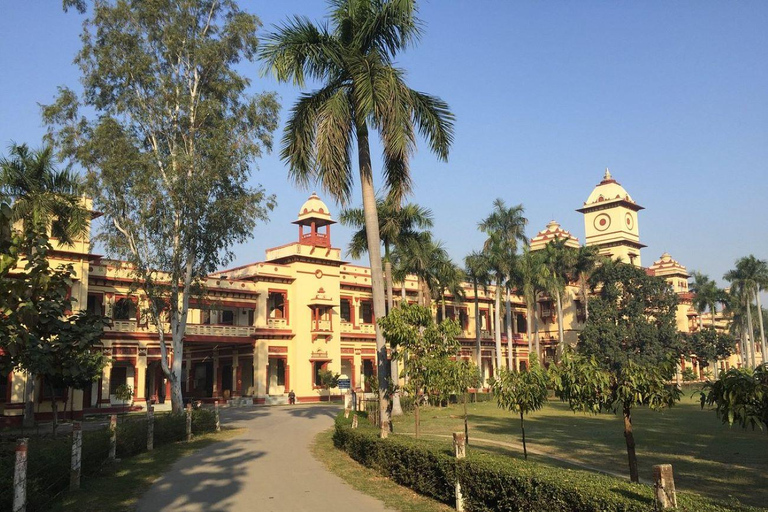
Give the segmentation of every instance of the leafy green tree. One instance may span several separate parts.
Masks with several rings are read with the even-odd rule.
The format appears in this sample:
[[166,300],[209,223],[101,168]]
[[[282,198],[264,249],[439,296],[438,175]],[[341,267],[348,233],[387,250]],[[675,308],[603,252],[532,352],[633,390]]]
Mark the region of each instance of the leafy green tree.
[[134,390],[130,385],[126,384],[121,384],[115,388],[114,394],[116,398],[122,402],[123,408],[123,414],[126,415],[128,405],[132,400],[134,394]]
[[760,299],[760,291],[768,288],[768,262],[759,259],[752,255],[737,260],[736,267],[724,275],[724,279],[732,283],[732,290],[741,296],[746,311],[747,335],[746,339],[749,349],[750,366],[754,368],[757,364],[752,316],[752,301],[756,299],[759,318],[759,328],[761,343],[761,354],[768,353],[763,326],[762,311]]
[[719,378],[717,362],[720,359],[726,359],[732,354],[735,348],[735,339],[730,333],[720,333],[714,327],[707,326],[700,330],[686,335],[686,352],[689,354],[695,354],[702,368],[712,365],[715,379]]
[[[14,369],[25,372],[28,380],[38,377],[50,387],[54,424],[54,435],[58,420],[56,388],[67,387],[83,388],[101,375],[106,359],[98,348],[103,330],[103,318],[83,311],[72,314],[74,300],[69,293],[74,283],[75,273],[72,264],[52,269],[47,258],[51,249],[46,234],[29,233],[25,242],[18,237],[11,240],[16,244],[3,259],[3,269],[0,273],[0,303],[2,310],[0,317],[0,366],[5,370]],[[4,266],[21,253],[20,246],[27,250],[25,266],[13,276],[8,275],[12,268]],[[10,213],[6,207],[6,215]]]
[[482,287],[486,294],[489,286],[491,277],[489,269],[489,263],[484,253],[479,251],[474,251],[465,257],[464,261],[465,265],[465,274],[472,283],[474,295],[474,307],[476,347],[476,363],[478,366],[478,371],[482,373],[481,333],[481,321],[479,309],[479,288]]
[[576,261],[578,255],[577,250],[566,245],[568,239],[557,237],[546,245],[543,252],[543,265],[548,269],[546,283],[547,292],[555,297],[556,301],[558,332],[558,354],[561,356],[565,345],[563,322],[563,296],[573,273]]
[[393,358],[401,362],[403,366],[403,374],[408,376],[407,389],[413,393],[415,404],[415,431],[418,438],[420,423],[420,402],[425,392],[447,393],[450,386],[450,372],[451,358],[457,357],[460,347],[457,337],[460,333],[460,328],[457,322],[449,320],[437,324],[429,308],[422,306],[403,303],[391,311],[389,315],[377,321],[387,339],[393,344]]
[[[150,316],[159,333],[162,369],[171,384],[171,399],[174,412],[182,411],[181,369],[190,298],[208,274],[232,260],[231,246],[249,239],[258,220],[264,220],[275,201],[260,188],[248,185],[252,162],[271,147],[279,106],[273,93],[249,95],[250,81],[237,70],[242,61],[256,58],[258,18],[240,10],[234,0],[95,0],[81,37],[83,44],[77,58],[84,90],[81,99],[71,89],[61,88],[55,103],[43,108],[44,119],[50,124],[49,137],[57,144],[62,156],[87,170],[95,205],[106,216],[102,234],[108,252],[128,262],[137,284],[149,298]],[[80,115],[80,106],[86,107],[90,117]],[[167,312],[158,311],[158,304],[167,304]],[[169,367],[169,345],[174,359]]]
[[331,402],[331,389],[338,387],[338,383],[340,376],[339,372],[335,374],[330,370],[325,369],[319,372],[320,381],[323,388],[327,391],[328,395],[328,401]]
[[732,425],[736,422],[744,428],[751,426],[754,430],[756,426],[762,429],[768,426],[768,363],[763,363],[753,370],[749,368],[733,368],[721,374],[719,379],[705,383],[700,395],[702,409],[705,405],[714,406],[717,416],[725,423]]
[[533,355],[529,367],[523,371],[502,369],[498,377],[494,379],[492,386],[493,395],[499,407],[515,413],[519,413],[524,453],[524,457],[527,461],[527,449],[524,422],[525,415],[541,409],[547,401],[547,389],[548,379],[546,370],[538,363],[537,358]]
[[[415,1],[353,0],[337,0],[330,3],[330,27],[324,24],[319,26],[302,17],[294,17],[278,28],[261,52],[262,59],[280,81],[291,82],[303,88],[307,80],[321,82],[320,89],[302,95],[290,112],[283,140],[282,158],[289,163],[289,174],[301,185],[318,179],[326,191],[344,205],[349,201],[354,181],[352,165],[353,143],[357,142],[358,163],[371,273],[374,314],[379,319],[386,315],[379,230],[369,141],[371,129],[380,135],[384,155],[383,180],[389,194],[398,205],[411,188],[410,159],[415,149],[417,132],[426,139],[430,148],[440,158],[446,161],[453,136],[453,115],[445,102],[434,96],[413,90],[405,84],[403,71],[395,67],[395,56],[418,39],[421,31]],[[387,430],[387,402],[385,396],[388,385],[386,343],[378,328],[376,335],[382,436]]]
[[480,372],[478,367],[470,361],[457,358],[448,362],[447,381],[446,386],[449,393],[462,396],[464,429],[466,443],[469,444],[468,420],[468,414],[467,405],[469,388],[477,388],[480,384]]
[[521,255],[515,260],[514,277],[517,289],[521,292],[526,305],[527,314],[526,326],[529,354],[535,354],[537,358],[541,356],[539,341],[537,305],[537,297],[546,289],[548,270],[543,263],[543,256],[540,251],[532,252],[525,246]]
[[[49,145],[33,152],[25,145],[12,144],[9,150],[9,157],[0,158],[0,198],[11,203],[11,217],[12,221],[21,223],[22,231],[20,250],[29,254],[38,249],[39,236],[43,236],[47,242],[47,233],[56,238],[64,245],[71,245],[88,233],[90,216],[82,201],[83,185],[82,180],[73,173],[56,169],[53,151]],[[35,375],[31,374],[26,378],[24,421],[25,426],[31,426],[34,422]]]
[[497,372],[503,365],[501,350],[501,294],[507,289],[506,302],[506,315],[509,368],[513,367],[512,359],[513,355],[512,344],[511,299],[509,291],[518,244],[527,245],[527,239],[525,235],[525,227],[528,221],[524,216],[524,209],[522,204],[508,207],[500,197],[493,202],[493,211],[479,223],[479,229],[488,235],[483,249],[489,260],[491,270],[495,277],[496,285],[494,319],[494,325],[496,348]]
[[600,291],[592,301],[590,317],[580,334],[580,341],[577,347],[581,357],[564,358],[563,363],[553,370],[556,394],[574,409],[592,412],[610,411],[622,414],[631,481],[638,482],[637,460],[632,422],[632,409],[637,406],[647,406],[654,409],[670,406],[679,398],[679,390],[670,384],[683,349],[675,318],[677,295],[662,278],[647,275],[643,269],[617,261],[606,261],[594,272],[593,285]]

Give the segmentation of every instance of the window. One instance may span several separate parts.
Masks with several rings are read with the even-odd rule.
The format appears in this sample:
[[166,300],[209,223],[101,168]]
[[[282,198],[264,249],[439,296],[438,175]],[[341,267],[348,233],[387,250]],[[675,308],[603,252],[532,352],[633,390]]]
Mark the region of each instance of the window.
[[251,309],[247,310],[247,325],[249,326],[253,326],[255,321],[255,311],[254,309]]
[[123,297],[115,302],[113,319],[118,320],[137,320],[137,312],[136,303],[130,298]]
[[202,324],[206,325],[210,325],[211,323],[212,312],[209,310],[204,310],[200,313],[202,313]]
[[342,322],[347,322],[351,323],[353,321],[351,313],[352,308],[351,307],[351,299],[341,299],[340,306],[340,316]]
[[463,308],[459,310],[459,322],[461,327],[463,331],[467,331],[469,327],[469,316],[466,308]]
[[327,368],[328,361],[313,361],[313,374],[314,386],[318,387],[322,386],[320,375],[321,371]]
[[519,315],[516,315],[517,321],[517,329],[518,333],[525,333],[527,330],[527,325],[525,316],[521,314],[517,314]]
[[110,383],[109,387],[110,391],[110,395],[114,395],[116,390],[119,386],[127,384],[127,368],[124,366],[116,366],[111,369],[110,378]]
[[234,311],[232,310],[223,310],[221,313],[221,319],[220,324],[225,325],[234,325]]
[[286,317],[286,292],[274,292],[269,292],[268,299],[268,306],[269,318],[278,319]]
[[88,293],[87,300],[87,311],[92,314],[102,316],[103,314],[103,310],[102,306],[103,300],[103,295],[94,293]]
[[285,386],[285,377],[286,363],[285,359],[276,359],[277,371],[277,386]]
[[362,323],[367,324],[373,324],[373,310],[372,301],[367,300],[361,302],[361,317]]

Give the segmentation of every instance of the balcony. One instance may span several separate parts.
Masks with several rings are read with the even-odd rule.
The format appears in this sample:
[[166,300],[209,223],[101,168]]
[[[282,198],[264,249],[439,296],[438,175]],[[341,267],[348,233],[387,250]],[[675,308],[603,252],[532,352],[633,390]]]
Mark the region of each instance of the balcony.
[[486,329],[482,329],[481,332],[481,338],[492,338],[493,336],[491,331]]
[[354,332],[354,326],[351,322],[347,322],[343,321],[340,324],[340,329],[341,333],[349,333]]
[[370,323],[372,324],[363,324],[359,325],[359,329],[361,333],[368,334],[375,334],[375,324]]
[[326,319],[317,320],[312,322],[312,332],[330,332],[332,329],[331,321]]
[[279,329],[289,329],[288,324],[286,318],[271,318],[267,320],[267,324],[268,328]]

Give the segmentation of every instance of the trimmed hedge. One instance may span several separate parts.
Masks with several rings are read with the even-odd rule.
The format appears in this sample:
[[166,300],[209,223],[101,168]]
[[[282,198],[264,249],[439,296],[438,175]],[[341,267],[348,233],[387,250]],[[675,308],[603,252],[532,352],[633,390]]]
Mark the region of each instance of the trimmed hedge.
[[[467,458],[459,461],[452,455],[452,447],[444,442],[421,440],[400,436],[391,436],[385,440],[379,438],[377,430],[360,421],[358,430],[351,429],[351,420],[340,415],[337,419],[333,439],[336,447],[345,451],[356,461],[381,473],[399,484],[449,505],[454,505],[454,484],[457,478],[461,484],[467,510],[474,512],[512,511],[595,512],[637,512],[654,510],[653,488],[649,486],[631,483],[618,478],[585,471],[564,469],[502,456],[469,452]],[[722,505],[695,494],[678,492],[678,511],[693,512],[757,511],[757,509],[739,505]]]
[[[50,510],[52,501],[60,493],[68,489],[71,458],[71,436],[67,435],[55,439],[47,437],[31,438],[28,445],[27,488],[27,512]],[[107,428],[97,431],[83,431],[81,473],[84,478],[101,473],[108,459],[109,449],[109,433]],[[147,437],[147,419],[143,418],[118,418],[116,456],[120,458],[126,458],[146,451]],[[13,477],[15,461],[15,441],[9,440],[0,444],[0,511],[11,510],[13,497]],[[154,447],[186,439],[186,418],[183,414],[156,414],[154,421]],[[213,432],[215,428],[215,416],[211,410],[199,409],[192,412],[192,430],[194,434]]]

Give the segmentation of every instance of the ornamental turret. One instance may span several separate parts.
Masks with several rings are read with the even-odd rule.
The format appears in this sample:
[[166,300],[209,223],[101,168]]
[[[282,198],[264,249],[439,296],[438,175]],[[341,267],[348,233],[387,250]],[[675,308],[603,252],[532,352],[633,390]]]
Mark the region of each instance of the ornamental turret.
[[327,205],[313,192],[306,202],[300,207],[298,218],[293,223],[299,225],[299,244],[306,245],[331,248],[330,226],[335,223],[331,216]]
[[645,245],[640,242],[637,213],[644,208],[635,202],[626,191],[612,176],[607,167],[603,179],[594,189],[583,206],[576,211],[584,214],[585,228],[585,245],[590,246],[597,246],[600,254],[614,259],[618,258],[625,262],[640,266],[640,251]]

